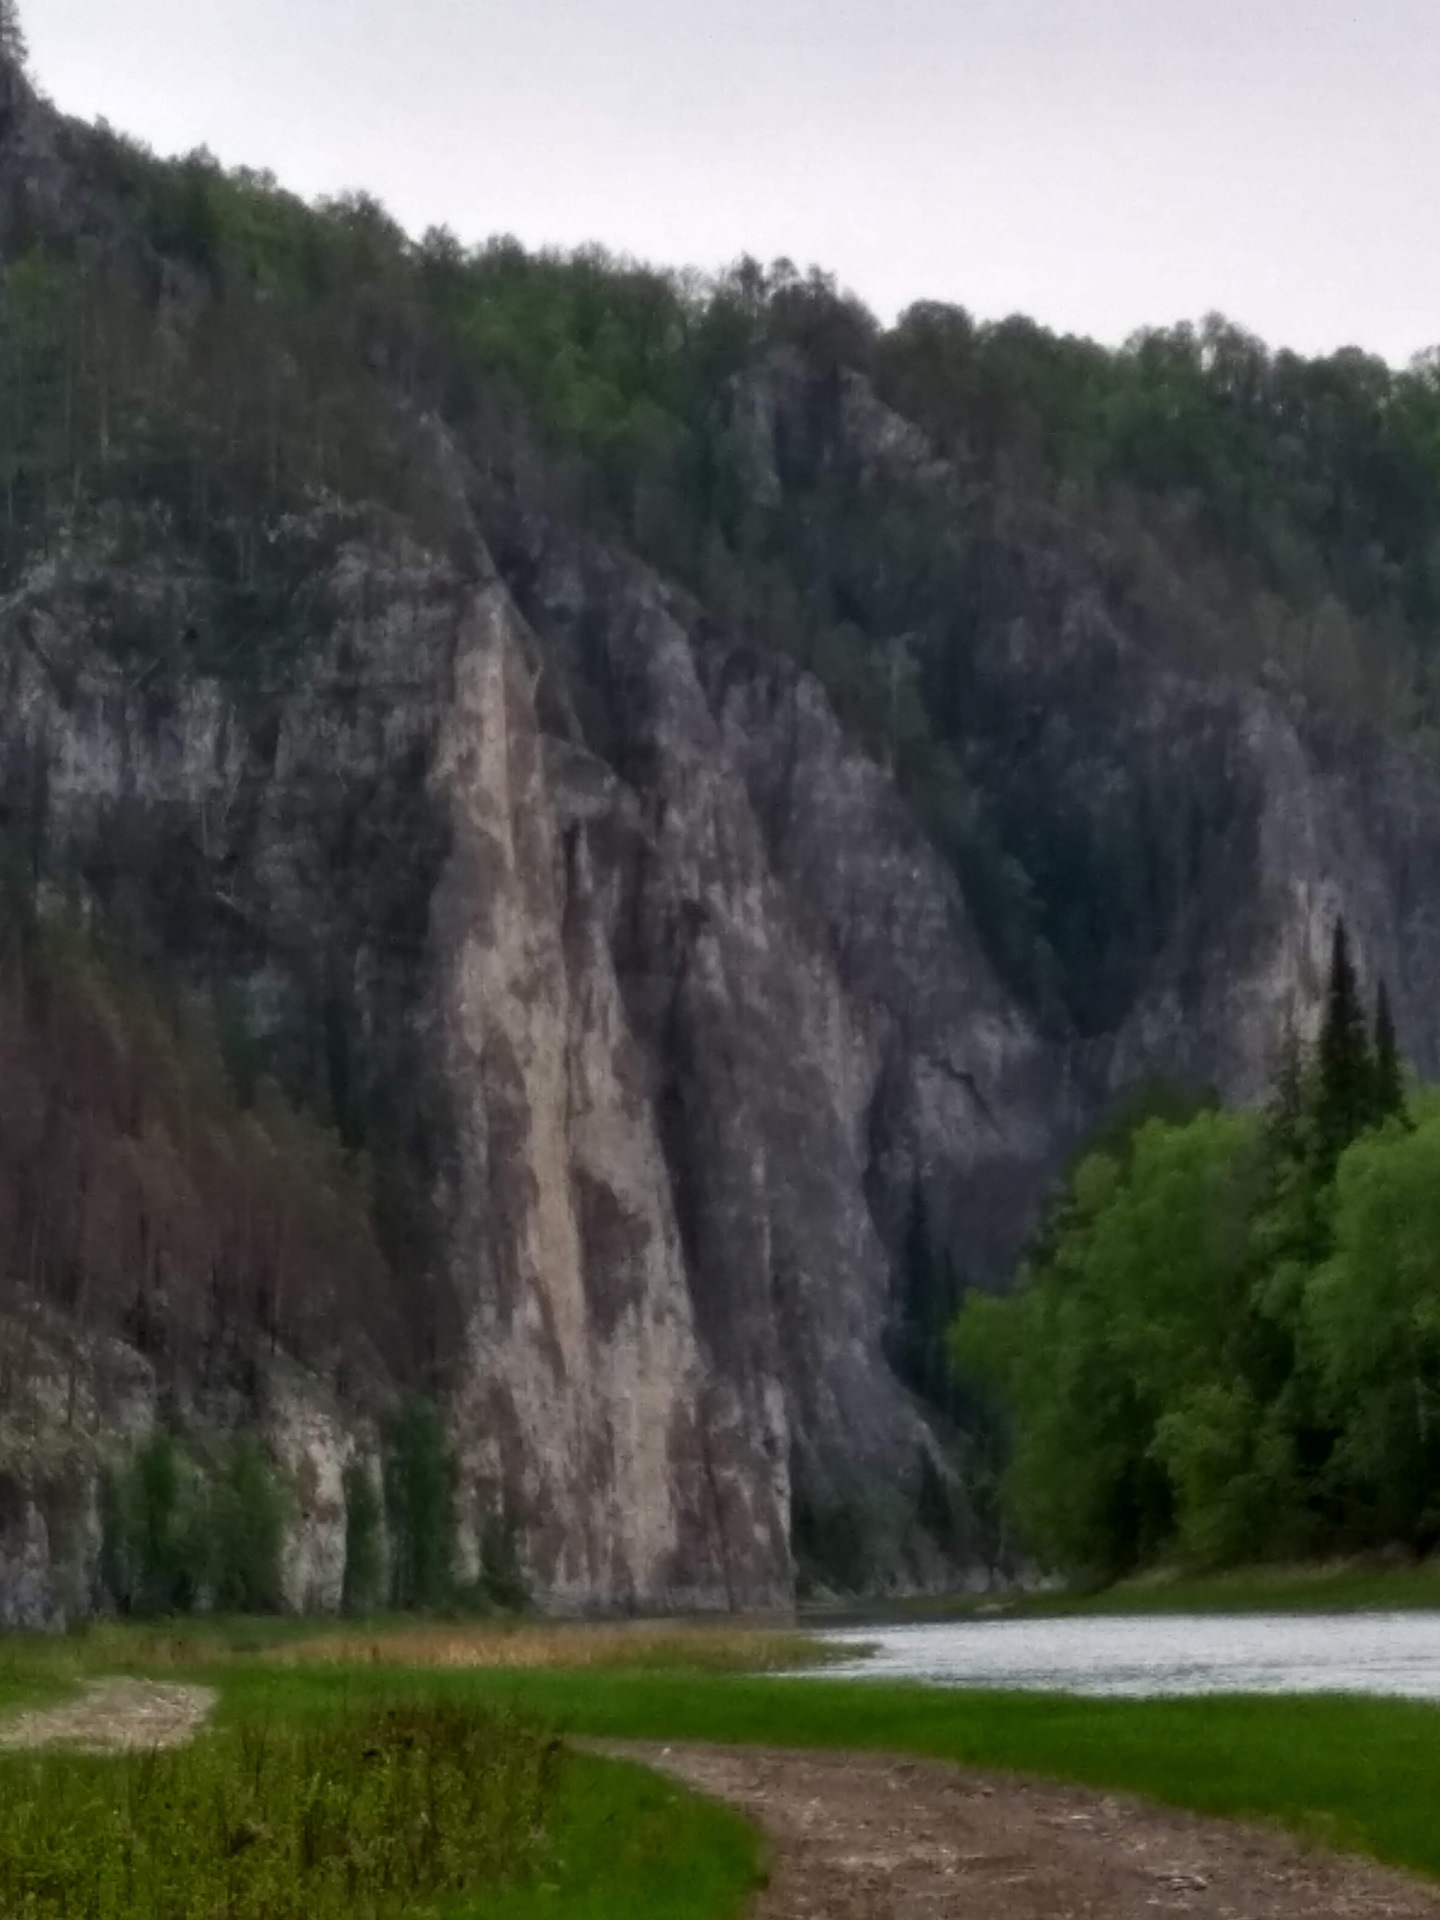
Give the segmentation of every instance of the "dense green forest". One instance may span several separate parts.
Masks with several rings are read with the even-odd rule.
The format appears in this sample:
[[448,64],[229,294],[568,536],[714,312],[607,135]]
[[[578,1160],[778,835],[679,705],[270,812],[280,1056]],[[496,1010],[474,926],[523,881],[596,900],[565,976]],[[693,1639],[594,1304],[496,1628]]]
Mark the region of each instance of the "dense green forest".
[[1011,1296],[971,1298],[954,1339],[961,1371],[998,1396],[1012,1444],[1006,1496],[1026,1547],[1045,1563],[1085,1577],[1112,1577],[1160,1560],[1214,1566],[1246,1560],[1403,1546],[1426,1553],[1440,1543],[1440,1101],[1433,1092],[1403,1088],[1383,987],[1369,1034],[1343,930],[1338,931],[1324,1026],[1313,1050],[1288,1041],[1269,1108],[1257,1114],[1202,1108],[1186,1120],[1126,1117],[1077,1166]]

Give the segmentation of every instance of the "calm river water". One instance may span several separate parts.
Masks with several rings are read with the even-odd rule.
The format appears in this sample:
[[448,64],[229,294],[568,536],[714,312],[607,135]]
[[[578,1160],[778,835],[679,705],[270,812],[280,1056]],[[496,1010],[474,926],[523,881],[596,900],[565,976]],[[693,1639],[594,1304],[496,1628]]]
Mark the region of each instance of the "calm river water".
[[841,1641],[862,1639],[876,1650],[864,1660],[822,1670],[828,1676],[920,1681],[951,1686],[1037,1689],[1106,1695],[1146,1696],[1230,1693],[1347,1692],[1440,1700],[1440,1612],[1338,1615],[1173,1615],[981,1621],[839,1630],[822,1637]]

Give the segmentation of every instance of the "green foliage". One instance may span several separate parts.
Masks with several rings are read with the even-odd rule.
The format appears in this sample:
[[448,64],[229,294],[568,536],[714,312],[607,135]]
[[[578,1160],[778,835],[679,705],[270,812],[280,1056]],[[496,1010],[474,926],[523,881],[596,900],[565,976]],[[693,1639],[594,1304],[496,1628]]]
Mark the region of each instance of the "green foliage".
[[345,1561],[343,1579],[342,1605],[345,1613],[362,1615],[373,1611],[380,1604],[384,1591],[383,1508],[371,1466],[364,1459],[355,1459],[346,1467],[343,1480],[346,1517]]
[[286,1513],[286,1496],[274,1466],[256,1439],[242,1435],[212,1466],[163,1424],[153,1430],[122,1469],[107,1475],[102,1485],[101,1585],[123,1613],[167,1616],[211,1606],[225,1612],[272,1613],[282,1607],[281,1562]]
[[1388,988],[1383,979],[1378,986],[1374,1033],[1374,1112],[1377,1119],[1402,1118],[1405,1112],[1404,1077]]
[[108,1478],[102,1512],[106,1532],[102,1560],[112,1597],[122,1611],[153,1616],[190,1611],[204,1600],[212,1559],[207,1492],[202,1468],[167,1427],[159,1424],[141,1444],[125,1468]]
[[96,1920],[164,1920],[180,1914],[225,1914],[233,1920],[364,1920],[440,1910],[461,1895],[497,1892],[525,1872],[539,1856],[555,1793],[554,1743],[503,1713],[432,1701],[381,1706],[304,1728],[250,1726],[203,1739],[191,1749],[99,1763],[47,1756],[6,1767],[6,1817],[0,1824],[0,1897],[7,1910],[43,1920],[84,1913]]
[[1268,1113],[1201,1112],[1188,1121],[1151,1120],[1080,1163],[1013,1296],[969,1300],[954,1337],[959,1365],[1001,1391],[1015,1434],[1006,1499],[1032,1552],[1079,1577],[1110,1579],[1166,1556],[1201,1566],[1403,1542],[1424,1552],[1439,1538],[1440,1273],[1431,1252],[1440,1241],[1440,1124],[1384,1111],[1343,931],[1338,937],[1322,1037],[1312,1060],[1289,1039]]
[[391,1602],[400,1608],[440,1606],[451,1596],[455,1574],[455,1526],[452,1466],[439,1409],[430,1398],[416,1394],[408,1396],[388,1427],[385,1463],[385,1493],[391,1561]]
[[1350,955],[1347,931],[1342,920],[1334,930],[1332,959],[1316,1065],[1317,1085],[1314,1117],[1323,1164],[1329,1172],[1341,1152],[1363,1130],[1373,1116],[1375,1100],[1375,1067],[1371,1056],[1357,977]]
[[1016,1297],[971,1299],[960,1322],[958,1354],[962,1366],[999,1380],[1017,1433],[1009,1486],[1025,1535],[1053,1563],[1111,1577],[1160,1550],[1176,1527],[1176,1485],[1156,1453],[1157,1425],[1193,1378],[1228,1368],[1228,1349],[1243,1323],[1247,1214],[1254,1185],[1255,1127],[1244,1118],[1205,1112],[1184,1128],[1148,1121],[1133,1141],[1127,1165],[1101,1154],[1080,1164],[1044,1265],[1025,1276]]
[[254,1437],[244,1436],[234,1443],[213,1482],[210,1521],[212,1547],[211,1580],[214,1607],[225,1613],[263,1613],[279,1611],[283,1604],[281,1561],[286,1519],[286,1495],[272,1462]]
[[1351,1524],[1372,1538],[1407,1539],[1426,1552],[1440,1542],[1440,1116],[1432,1116],[1411,1130],[1393,1128],[1359,1141],[1341,1161],[1335,1192],[1333,1256],[1310,1278],[1306,1306],[1326,1408],[1341,1433],[1338,1453]]

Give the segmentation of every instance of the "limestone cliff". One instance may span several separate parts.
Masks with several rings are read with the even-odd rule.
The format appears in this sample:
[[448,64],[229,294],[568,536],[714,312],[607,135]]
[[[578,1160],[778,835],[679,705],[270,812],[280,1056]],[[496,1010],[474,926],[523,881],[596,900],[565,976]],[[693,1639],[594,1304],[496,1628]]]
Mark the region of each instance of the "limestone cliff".
[[[258,1419],[298,1493],[285,1576],[292,1605],[335,1606],[344,1565],[343,1470],[375,1452],[376,1421],[411,1379],[444,1386],[464,1553],[473,1571],[488,1528],[512,1529],[534,1594],[555,1607],[773,1606],[794,1593],[794,1518],[843,1515],[875,1581],[929,1581],[983,1573],[988,1547],[965,1493],[965,1442],[905,1389],[890,1362],[914,1208],[972,1283],[1002,1280],[1061,1161],[1116,1094],[1156,1074],[1246,1100],[1262,1089],[1284,1018],[1313,1010],[1334,915],[1347,915],[1368,973],[1387,977],[1411,1058],[1440,1072],[1440,782],[1417,756],[1210,663],[1187,667],[1119,603],[1056,519],[1005,526],[995,618],[967,638],[962,730],[972,780],[1057,921],[1079,899],[1069,1003],[1013,976],[958,863],[814,678],[755,628],[679,586],[577,510],[528,442],[482,413],[445,421],[375,347],[373,404],[421,506],[279,484],[279,451],[217,504],[199,462],[174,492],[158,456],[138,500],[115,480],[51,488],[0,601],[0,827],[42,900],[118,928],[141,958],[235,1011],[261,1061],[380,1167],[398,1296],[343,1349],[274,1355],[237,1401],[111,1337],[87,1341],[24,1300],[8,1322],[0,1444],[0,1618],[58,1618],[94,1598],[99,1474],[168,1394],[200,1428]],[[796,460],[912,522],[923,563],[975,517],[963,478],[857,374],[818,373],[788,352],[721,397],[750,497],[768,512],[794,495]],[[198,268],[131,235],[113,164],[8,74],[0,91],[0,243],[144,255],[163,359],[212,298]],[[919,1495],[943,1487],[945,1525]]]

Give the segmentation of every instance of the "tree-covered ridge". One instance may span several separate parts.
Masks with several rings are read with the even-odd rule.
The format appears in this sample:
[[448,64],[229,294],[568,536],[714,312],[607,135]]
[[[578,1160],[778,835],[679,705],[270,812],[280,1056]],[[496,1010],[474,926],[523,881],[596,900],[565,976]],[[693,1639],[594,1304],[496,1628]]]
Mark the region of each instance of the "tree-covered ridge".
[[970,1299],[955,1336],[962,1371],[1000,1395],[1014,1442],[1007,1492],[1022,1537],[1042,1560],[1080,1574],[1112,1576],[1167,1557],[1203,1565],[1403,1544],[1425,1553],[1440,1537],[1440,1106],[1429,1091],[1407,1099],[1398,1074],[1384,988],[1368,1030],[1343,927],[1337,932],[1324,1023],[1314,1049],[1287,1039],[1270,1108],[1258,1114],[1202,1110],[1184,1121],[1153,1119],[1102,1144],[1079,1164],[1013,1297]]
[[[168,553],[210,596],[184,665],[264,688],[289,671],[306,539],[335,507],[395,514],[433,550],[463,556],[474,523],[502,549],[519,513],[580,523],[690,588],[728,633],[789,655],[818,674],[856,738],[891,768],[959,875],[998,967],[1044,1018],[1092,1034],[1114,1026],[1134,989],[1134,959],[1116,953],[1117,925],[1159,950],[1188,852],[1171,808],[1099,822],[1035,815],[1030,785],[1011,776],[1026,713],[991,711],[995,660],[1060,661],[1082,628],[1207,674],[1265,680],[1284,698],[1412,734],[1434,725],[1440,585],[1440,379],[1431,360],[1399,373],[1353,351],[1314,361],[1270,351],[1221,321],[1145,334],[1115,352],[1016,320],[980,324],[959,309],[920,303],[887,329],[822,274],[746,261],[716,276],[664,272],[588,251],[538,255],[503,237],[472,249],[442,229],[413,241],[364,194],[308,207],[263,174],[224,170],[204,153],[164,163],[107,130],[68,130],[73,169],[104,218],[15,237],[0,279],[0,588],[15,589],[31,567]],[[111,635],[130,654],[156,643],[150,629]]]

